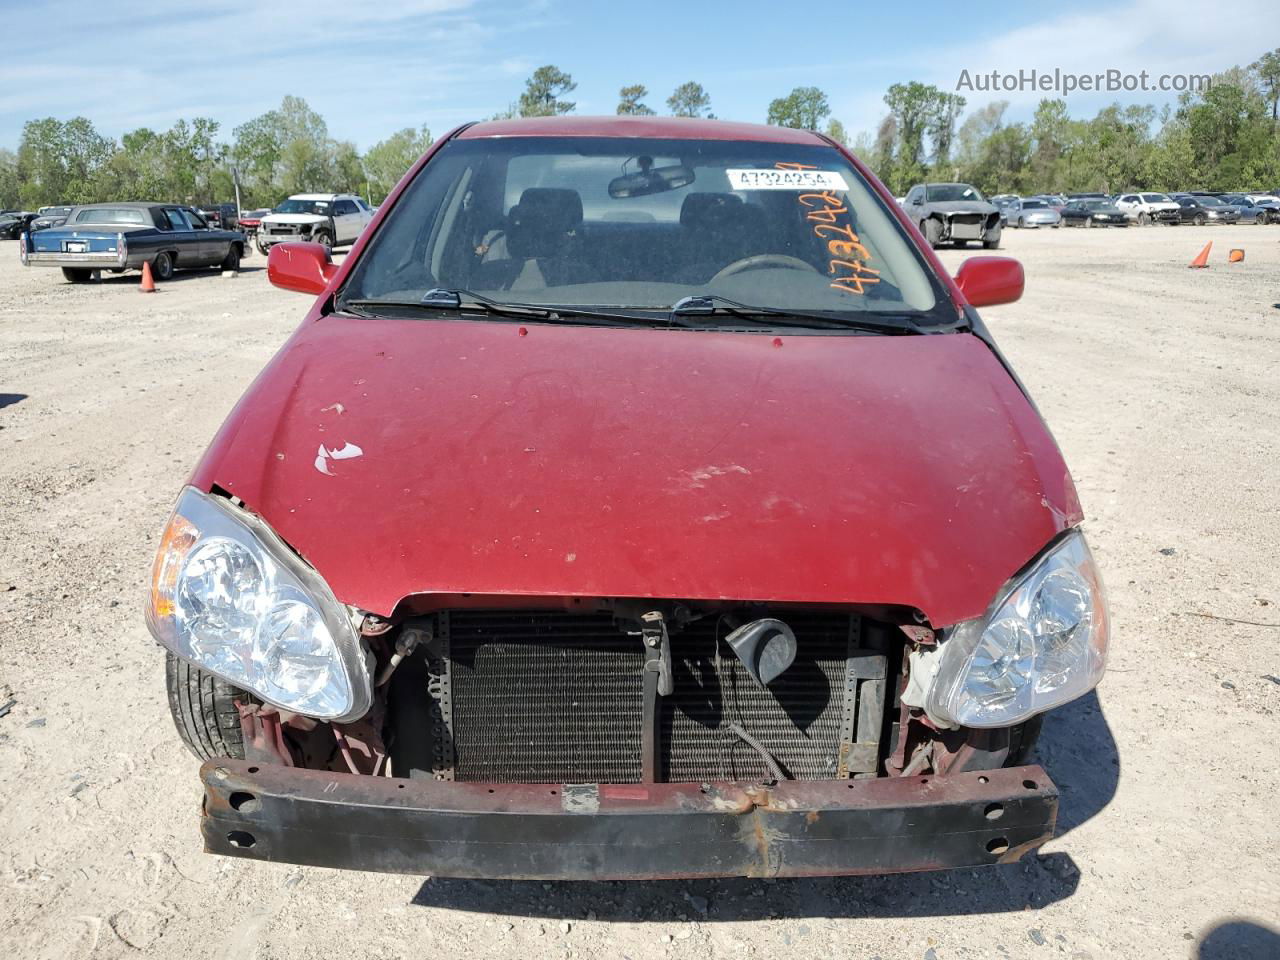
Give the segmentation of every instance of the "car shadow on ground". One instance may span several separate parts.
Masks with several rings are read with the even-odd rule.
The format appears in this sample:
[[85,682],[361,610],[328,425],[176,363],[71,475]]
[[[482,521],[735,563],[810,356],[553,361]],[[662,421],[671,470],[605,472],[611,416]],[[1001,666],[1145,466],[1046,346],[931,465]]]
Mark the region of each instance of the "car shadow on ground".
[[26,399],[28,395],[17,393],[0,393],[0,409],[16,404]]
[[[663,880],[643,882],[576,882],[488,881],[432,878],[423,883],[412,900],[413,905],[481,913],[571,920],[588,918],[625,922],[670,922],[684,920],[719,922],[783,918],[921,917],[1005,913],[1037,908],[1072,897],[1079,883],[1080,868],[1067,852],[1027,856],[1017,864],[929,873],[882,876],[789,879]],[[1117,791],[1120,767],[1116,745],[1095,692],[1048,716],[1035,757],[1057,782],[1061,795],[1057,836],[1063,836],[1104,810]]]
[[1200,942],[1197,960],[1238,960],[1242,958],[1271,958],[1280,957],[1280,931],[1254,922],[1242,920],[1230,920],[1221,923],[1210,931]]
[[[157,291],[162,291],[166,286],[187,281],[211,278],[221,278],[220,268],[207,268],[177,269],[169,280],[156,282]],[[138,286],[141,281],[141,274],[135,270],[121,274],[102,273],[99,282],[107,286]],[[249,274],[265,270],[266,266],[265,262],[258,265],[241,264],[238,273]]]

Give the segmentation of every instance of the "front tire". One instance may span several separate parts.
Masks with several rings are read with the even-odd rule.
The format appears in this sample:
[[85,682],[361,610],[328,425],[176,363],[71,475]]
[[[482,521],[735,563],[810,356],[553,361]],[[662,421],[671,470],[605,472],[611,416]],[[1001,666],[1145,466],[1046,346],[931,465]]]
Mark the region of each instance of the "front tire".
[[1001,237],[1001,230],[998,226],[993,229],[985,232],[982,242],[983,249],[998,249]]
[[931,248],[936,248],[941,241],[942,225],[937,219],[931,218],[924,222],[921,229],[928,243]]
[[1148,226],[1150,223],[1150,217],[1144,212],[1140,212],[1137,218],[1137,222],[1139,226]]
[[312,242],[318,243],[328,251],[332,252],[333,244],[333,237],[326,231],[319,231],[312,236]]
[[156,256],[151,263],[153,276],[153,279],[158,282],[166,281],[172,279],[174,272],[174,261],[172,255],[167,252],[162,252]]
[[169,706],[178,734],[194,755],[201,761],[221,756],[242,760],[245,755],[242,731],[235,701],[255,702],[252,697],[225,681],[166,651],[166,684]]
[[91,269],[63,267],[62,272],[65,279],[71,283],[86,283],[91,280],[93,271]]
[[1084,220],[1084,227],[1088,229],[1089,228],[1093,228],[1094,224],[1092,217],[1086,217]]
[[1206,222],[1206,218],[1202,215],[1197,214],[1193,220],[1193,224],[1197,226],[1204,226]]

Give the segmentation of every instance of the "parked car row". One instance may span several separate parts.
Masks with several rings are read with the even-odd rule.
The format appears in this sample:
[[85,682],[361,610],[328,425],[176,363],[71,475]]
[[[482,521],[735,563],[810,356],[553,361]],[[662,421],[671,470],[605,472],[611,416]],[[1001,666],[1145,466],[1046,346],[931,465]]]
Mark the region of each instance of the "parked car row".
[[[1005,194],[992,198],[1004,225],[1017,227],[1058,226],[1114,226],[1191,223],[1201,225],[1212,223],[1280,223],[1280,198],[1274,194],[1218,193],[1202,191],[1168,193],[1132,191],[1113,195],[1099,193],[1061,194],[1043,194],[1027,197]],[[1059,214],[1059,222],[1042,212],[1032,216],[1028,211],[1043,211],[1046,207]]]

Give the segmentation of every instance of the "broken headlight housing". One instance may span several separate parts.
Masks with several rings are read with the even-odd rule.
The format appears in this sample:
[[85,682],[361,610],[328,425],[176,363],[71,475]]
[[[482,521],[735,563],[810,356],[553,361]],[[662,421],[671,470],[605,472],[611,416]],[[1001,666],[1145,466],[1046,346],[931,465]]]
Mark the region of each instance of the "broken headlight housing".
[[223,499],[185,488],[162,538],[153,569],[147,624],[154,637],[173,653],[283,709],[323,720],[347,723],[368,711],[372,698],[370,655],[362,646],[347,610],[337,601],[322,578],[273,533],[261,519]]
[[937,651],[938,662],[923,705],[931,719],[945,727],[1008,727],[1088,693],[1102,678],[1109,633],[1109,619],[1102,582],[1083,535],[1076,529],[1064,537],[1002,591],[985,617],[960,623],[950,630]]

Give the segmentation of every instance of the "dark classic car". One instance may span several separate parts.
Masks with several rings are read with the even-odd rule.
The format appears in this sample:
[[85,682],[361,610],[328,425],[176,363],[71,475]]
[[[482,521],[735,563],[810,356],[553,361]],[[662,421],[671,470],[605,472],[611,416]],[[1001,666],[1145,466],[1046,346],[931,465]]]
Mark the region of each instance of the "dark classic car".
[[979,240],[987,250],[999,247],[1002,223],[1001,212],[994,204],[987,202],[981,193],[972,185],[960,183],[931,183],[912,186],[904,199],[902,207],[908,217],[915,222],[931,247],[937,247],[940,243],[951,242],[963,247],[969,240]]
[[1175,200],[1179,204],[1181,222],[1202,225],[1213,223],[1237,223],[1240,218],[1240,211],[1235,207],[1226,203],[1214,196],[1202,195],[1175,195]]
[[444,137],[409,171],[340,266],[321,243],[285,241],[269,251],[270,282],[313,297],[305,320],[250,386],[191,475],[158,542],[146,623],[166,652],[168,701],[178,733],[201,760],[205,849],[228,856],[442,876],[584,879],[841,874],[935,869],[1016,861],[1053,834],[1058,789],[1030,755],[1044,713],[1085,695],[1102,677],[1109,627],[1102,585],[1081,529],[1083,513],[1062,453],[975,308],[1017,300],[1025,282],[1017,260],[975,256],[950,275],[882,185],[849,151],[818,135],[785,127],[657,117],[545,117],[469,124]]
[[0,239],[16,240],[22,233],[28,229],[31,221],[36,218],[37,214],[24,211],[10,211],[0,215]]
[[69,206],[48,206],[39,208],[36,215],[31,221],[29,227],[31,231],[43,230],[62,225],[73,208]]
[[1096,226],[1106,226],[1127,227],[1129,223],[1127,215],[1120,209],[1108,201],[1099,199],[1081,199],[1068,202],[1062,209],[1060,213],[1063,225],[1068,227],[1081,226],[1088,228]]
[[240,232],[211,229],[201,216],[181,205],[134,202],[120,202],[75,207],[61,227],[24,235],[20,240],[20,258],[25,265],[61,267],[67,280],[86,283],[97,269],[119,273],[149,263],[155,281],[171,279],[174,269],[215,266],[234,271],[247,251],[246,238]]

